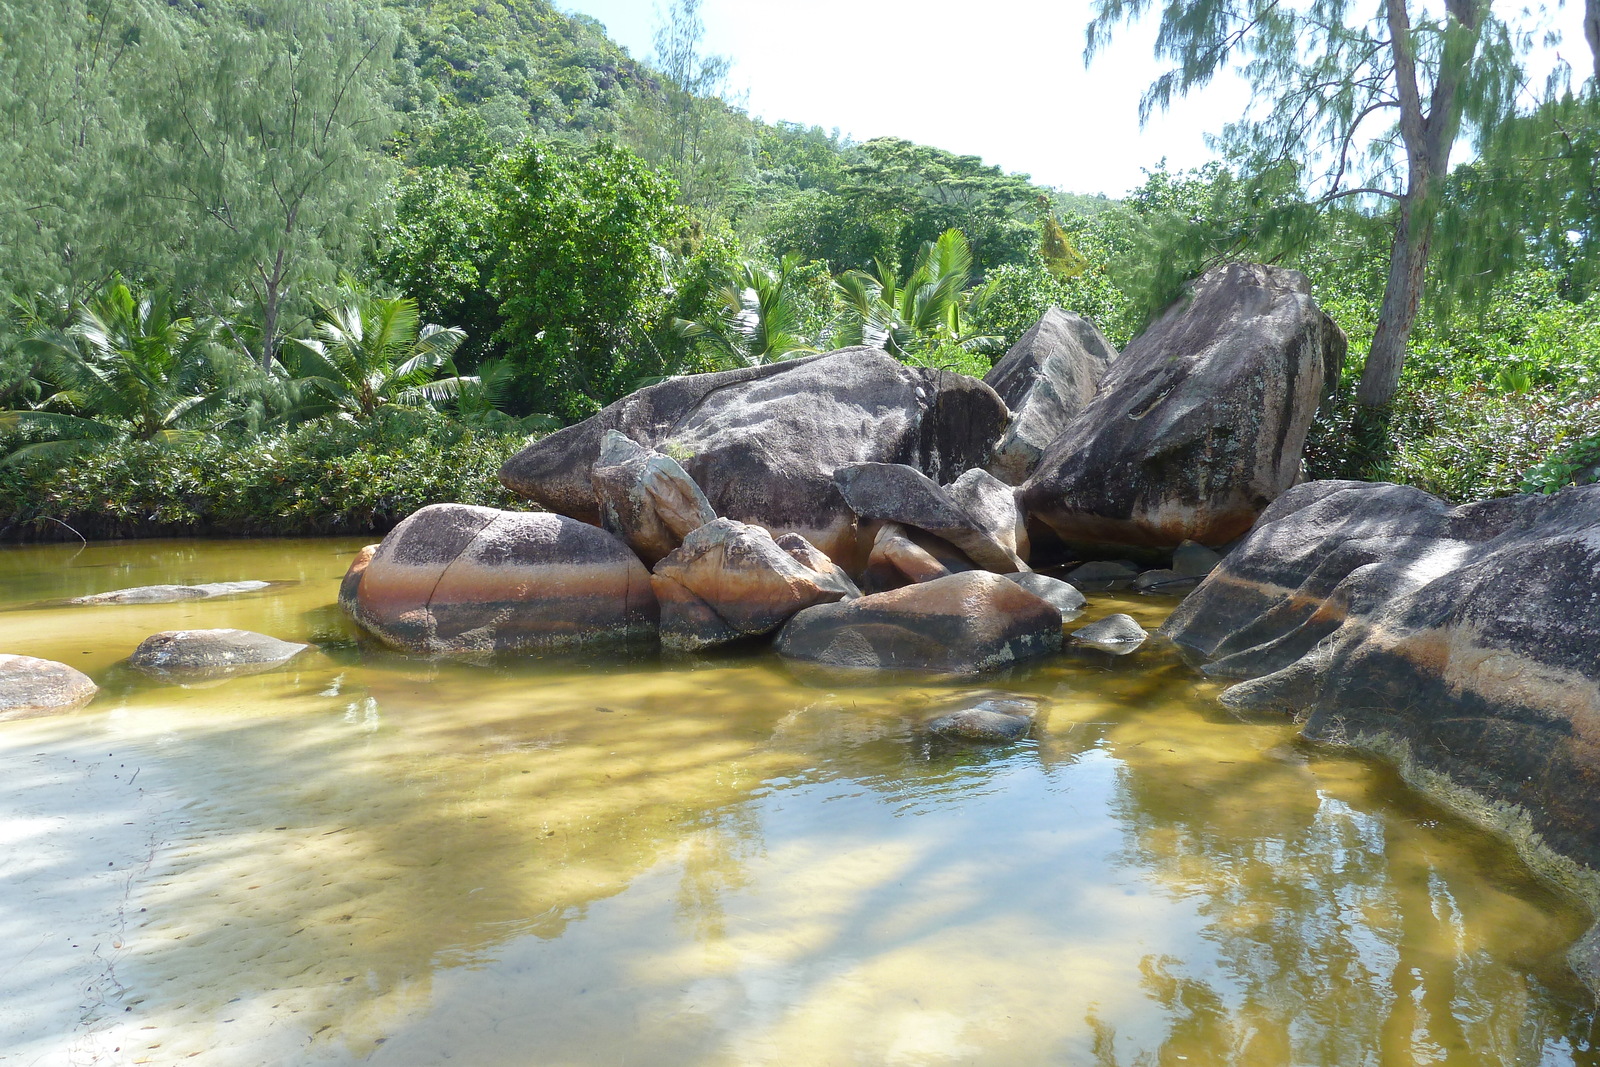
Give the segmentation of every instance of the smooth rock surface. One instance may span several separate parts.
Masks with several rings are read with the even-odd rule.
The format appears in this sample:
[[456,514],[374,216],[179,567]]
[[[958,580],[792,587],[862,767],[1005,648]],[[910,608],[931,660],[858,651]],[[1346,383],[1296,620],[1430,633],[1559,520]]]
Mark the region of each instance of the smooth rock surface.
[[231,628],[162,631],[144,639],[126,661],[129,666],[148,674],[182,679],[219,677],[262,672],[283,665],[311,646],[303,643],[288,642],[256,632]]
[[972,570],[895,590],[806,609],[789,621],[780,632],[776,647],[787,658],[843,669],[927,671],[968,675],[1059,650],[1062,640],[1060,611],[1002,576]]
[[98,691],[96,684],[85,674],[63,663],[29,656],[0,653],[0,722],[62,713],[75,710],[89,703]]
[[1195,281],[1191,296],[1178,302],[1127,347],[1106,375],[1095,398],[1052,443],[1019,495],[1028,516],[1049,526],[1067,545],[1175,547],[1186,539],[1217,547],[1243,535],[1265,506],[1297,481],[1305,438],[1324,391],[1335,383],[1347,349],[1344,334],[1316,305],[1304,274],[1280,268],[1233,262]]
[[972,706],[947,713],[931,721],[926,728],[929,734],[947,739],[980,743],[1006,743],[1025,737],[1030,730],[1038,710],[1038,702],[1024,698],[1003,697],[984,700]]
[[622,539],[650,567],[678,547],[688,534],[718,517],[703,493],[674,458],[640,445],[613,429],[603,435],[599,456],[591,475],[602,528]]
[[846,591],[847,597],[860,596],[861,591],[849,575],[825,554],[800,535],[793,533],[785,533],[775,538],[775,543],[793,558],[810,569],[823,575]]
[[1018,515],[998,509],[983,483],[969,479],[961,491],[981,506],[982,519],[968,512],[944,488],[918,470],[906,464],[884,463],[863,463],[842,467],[834,472],[834,480],[847,505],[862,519],[876,519],[924,531],[952,544],[978,566],[1002,574],[1028,569],[1016,551]]
[[75,598],[70,603],[89,605],[106,604],[167,603],[238,595],[268,588],[271,582],[249,580],[243,581],[189,585],[158,585],[128,588]]
[[1034,572],[1019,572],[1004,576],[1028,591],[1052,604],[1060,611],[1064,622],[1072,619],[1086,607],[1086,598],[1076,586],[1064,581]]
[[1137,621],[1127,614],[1116,613],[1072,632],[1073,643],[1120,655],[1127,654],[1139,648],[1148,638],[1149,634]]
[[1445,777],[1486,802],[1473,814],[1503,823],[1518,809],[1552,848],[1594,868],[1600,863],[1600,650],[1600,486],[1584,486],[1553,495],[1502,498],[1455,507],[1409,486],[1317,481],[1291,488],[1263,515],[1253,531],[1170,617],[1164,628],[1182,652],[1216,676],[1249,679],[1222,694],[1228,705],[1306,715],[1305,734],[1321,740],[1354,744]]
[[1131,588],[1140,592],[1177,594],[1184,592],[1197,586],[1201,580],[1200,577],[1181,574],[1171,569],[1152,569],[1140,573],[1133,581]]
[[976,524],[1009,552],[1025,562],[1030,558],[1030,545],[1025,516],[1017,501],[1015,489],[980,467],[966,472],[945,488],[947,494]]
[[854,348],[802,359],[668,380],[619,400],[589,419],[532,443],[505,463],[500,478],[510,489],[557,513],[598,525],[601,517],[591,477],[606,431],[612,430],[674,458],[701,489],[717,514],[765,527],[775,535],[797,532],[854,575],[863,567],[870,542],[859,540],[855,518],[833,484],[833,472],[842,466],[871,461],[909,464],[939,482],[985,463],[991,445],[1009,419],[1009,411],[993,390],[979,381],[951,372],[907,366],[876,349]]
[[368,561],[358,556],[341,603],[357,623],[390,647],[424,653],[486,653],[596,645],[625,645],[656,640],[658,607],[648,571],[625,543],[597,527],[555,514],[515,512],[457,504],[428,505],[404,520],[384,539]]
[[1066,580],[1084,592],[1104,592],[1128,588],[1141,572],[1139,567],[1131,562],[1116,560],[1096,560],[1080,565],[1067,573]]
[[907,584],[930,581],[958,571],[914,541],[904,527],[894,523],[883,523],[877,531],[862,579],[862,585],[871,593],[887,591]]
[[660,631],[663,646],[682,651],[696,651],[775,630],[801,609],[857,595],[854,586],[803,564],[777,543],[764,528],[723,518],[701,526],[686,537],[682,545],[657,563],[651,582],[661,606]]
[[996,445],[988,469],[1009,485],[1021,484],[1031,473],[1050,444],[1067,429],[1072,420],[1092,399],[1118,353],[1093,324],[1073,313],[1053,307],[1010,348],[984,378],[1010,408],[1014,417]]
[[1201,578],[1209,574],[1222,560],[1222,555],[1214,550],[1191,540],[1187,540],[1174,549],[1171,570],[1180,575]]

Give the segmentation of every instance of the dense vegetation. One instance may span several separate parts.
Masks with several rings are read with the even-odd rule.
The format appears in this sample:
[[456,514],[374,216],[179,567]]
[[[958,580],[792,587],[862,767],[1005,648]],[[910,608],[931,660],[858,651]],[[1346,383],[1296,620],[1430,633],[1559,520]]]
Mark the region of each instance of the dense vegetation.
[[[978,375],[1052,303],[1085,314],[1122,345],[1196,273],[1233,257],[1299,266],[1353,341],[1344,390],[1328,404],[1308,461],[1313,473],[1397,478],[1460,499],[1593,479],[1600,450],[1600,297],[1595,297],[1597,90],[1560,87],[1519,108],[1492,91],[1518,68],[1506,27],[1479,17],[1466,60],[1459,26],[1421,22],[1409,32],[1426,77],[1459,67],[1458,105],[1429,96],[1441,127],[1471,126],[1479,156],[1405,181],[1404,138],[1359,167],[1306,149],[1318,136],[1346,144],[1404,72],[1406,55],[1373,69],[1373,27],[1357,22],[1322,43],[1326,57],[1280,53],[1287,23],[1254,47],[1257,77],[1282,105],[1255,125],[1229,128],[1223,161],[1180,175],[1160,165],[1122,202],[1046,189],[974,158],[887,137],[858,145],[819,129],[755,121],[721,98],[727,62],[702,52],[697,0],[671,5],[648,63],[626,55],[594,21],[530,0],[0,0],[0,243],[9,307],[0,328],[0,522],[6,536],[187,530],[270,532],[379,529],[428,500],[502,501],[492,472],[522,442],[662,376],[767,361],[854,343]],[[1152,104],[1203,79],[1224,56],[1203,36],[1251,7],[1196,0],[1167,7],[1183,31],[1164,37],[1182,76],[1152,90]],[[1102,2],[1097,33],[1143,5]],[[1395,263],[1419,286],[1396,297]],[[1344,62],[1366,41],[1369,67]]]

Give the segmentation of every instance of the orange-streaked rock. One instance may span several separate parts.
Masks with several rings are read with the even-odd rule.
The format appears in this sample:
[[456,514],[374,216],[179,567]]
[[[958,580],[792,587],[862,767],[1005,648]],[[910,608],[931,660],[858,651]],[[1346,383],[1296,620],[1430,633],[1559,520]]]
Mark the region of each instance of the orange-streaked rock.
[[35,657],[0,653],[0,722],[68,712],[88,704],[98,691],[96,684],[85,674],[65,664]]

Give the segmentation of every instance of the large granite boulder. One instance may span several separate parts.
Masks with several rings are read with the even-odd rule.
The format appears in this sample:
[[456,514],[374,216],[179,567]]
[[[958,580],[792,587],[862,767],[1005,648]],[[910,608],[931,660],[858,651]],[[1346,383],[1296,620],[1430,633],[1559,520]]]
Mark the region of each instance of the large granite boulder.
[[1408,486],[1317,481],[1292,488],[1266,511],[1250,535],[1171,616],[1164,628],[1183,652],[1216,676],[1248,679],[1223,692],[1224,702],[1237,707],[1281,710],[1305,716],[1307,736],[1360,746],[1396,758],[1404,769],[1436,772],[1483,801],[1477,814],[1501,818],[1519,810],[1550,846],[1595,868],[1600,863],[1600,660],[1600,486],[1585,486],[1556,495],[1511,497],[1455,507]]
[[392,648],[427,653],[476,653],[654,642],[659,610],[647,570],[629,548],[614,536],[594,526],[554,514],[513,512],[458,504],[426,506],[400,523],[369,557],[358,555],[341,593],[341,602],[357,623]]
[[990,447],[1010,418],[1008,409],[991,388],[972,378],[940,370],[907,366],[876,349],[852,348],[803,359],[668,380],[619,400],[589,419],[531,444],[505,462],[500,478],[510,489],[555,512],[597,525],[602,520],[591,476],[606,432],[612,430],[678,460],[717,514],[766,527],[775,535],[797,532],[853,574],[860,572],[868,546],[858,535],[855,518],[832,483],[834,470],[869,461],[907,463],[940,482],[986,462]]
[[[992,516],[987,523],[960,506],[944,488],[912,466],[894,463],[862,463],[843,467],[834,472],[834,480],[847,505],[862,519],[876,519],[925,531],[953,545],[978,566],[1002,574],[1028,569],[1016,552],[1016,511],[996,521]],[[981,505],[984,501],[981,488],[973,494]],[[964,492],[970,492],[970,482],[964,484]]]
[[1188,539],[1215,547],[1245,534],[1264,507],[1298,480],[1304,442],[1323,392],[1335,383],[1347,348],[1344,333],[1317,307],[1304,274],[1275,267],[1235,263],[1213,270],[1194,283],[1193,291],[1130,344],[1103,379],[1098,395],[1054,441],[1019,494],[1025,511],[1072,546],[1132,545],[1171,548]]
[[96,684],[85,674],[65,664],[35,657],[0,653],[0,722],[67,712],[81,707],[90,702],[98,691]]
[[604,433],[600,453],[591,475],[602,527],[627,543],[647,566],[652,566],[680,545],[688,534],[717,518],[702,491],[673,458],[640,445],[615,430]]
[[130,667],[156,677],[180,681],[210,679],[265,672],[284,665],[309,648],[309,644],[285,641],[256,632],[231,628],[162,631],[144,639],[126,661]]
[[802,609],[858,595],[853,585],[828,571],[813,569],[777,543],[766,529],[724,518],[715,520],[690,533],[679,547],[657,563],[651,581],[661,607],[660,628],[662,645],[682,651],[697,651],[773,631]]
[[777,651],[786,658],[837,668],[860,670],[901,670],[967,674],[1002,667],[1023,659],[1059,651],[1062,644],[1062,618],[1060,610],[1002,576],[973,570],[851,600],[809,608],[795,615],[778,634]]
[[1118,353],[1091,321],[1052,306],[1013,346],[984,378],[1013,412],[1013,419],[996,445],[988,469],[1009,484],[1018,485],[1030,475],[1049,446],[1092,399]]

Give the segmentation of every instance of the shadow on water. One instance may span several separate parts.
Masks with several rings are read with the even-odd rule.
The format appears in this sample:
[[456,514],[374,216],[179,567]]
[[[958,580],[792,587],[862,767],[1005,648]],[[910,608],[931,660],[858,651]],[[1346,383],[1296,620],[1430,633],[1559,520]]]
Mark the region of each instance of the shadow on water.
[[[1194,1064],[1588,1063],[1592,1013],[1557,961],[1585,920],[1536,885],[1502,844],[1431,809],[1374,766],[1298,748],[1289,723],[1231,717],[1158,640],[1128,658],[1076,653],[973,683],[802,684],[764,653],[653,663],[566,659],[473,665],[398,656],[361,644],[331,602],[344,546],[318,542],[176,550],[96,585],[297,576],[302,583],[263,601],[15,612],[0,627],[6,643],[87,660],[108,691],[84,713],[0,728],[0,752],[26,805],[12,825],[0,933],[19,949],[0,968],[3,1064],[69,1051],[85,1062],[473,1064],[1019,1063]],[[242,625],[321,646],[289,669],[204,689],[169,688],[115,670],[139,636],[182,625]],[[1004,747],[929,745],[923,726],[954,701],[998,687],[1038,699],[1042,709],[1032,739]],[[75,569],[69,581],[24,583],[19,600],[95,591]],[[1157,623],[1166,605],[1130,599],[1096,604]],[[0,574],[27,570],[0,555]]]

